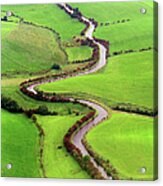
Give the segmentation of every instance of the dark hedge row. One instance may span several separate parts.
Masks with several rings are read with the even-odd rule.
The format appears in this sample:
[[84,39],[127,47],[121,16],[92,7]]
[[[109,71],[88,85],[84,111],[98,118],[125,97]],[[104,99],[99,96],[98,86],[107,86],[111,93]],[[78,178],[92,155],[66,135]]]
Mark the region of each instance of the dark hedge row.
[[41,127],[37,121],[37,117],[33,115],[32,118],[33,122],[38,130],[39,134],[39,138],[40,152],[39,151],[40,155],[39,161],[40,165],[40,169],[42,170],[43,176],[45,178],[47,178],[45,169],[43,159],[44,144],[45,131],[44,133],[44,131],[42,127]]
[[142,52],[152,50],[155,48],[149,47],[146,48],[142,48],[137,50],[130,49],[126,50],[115,51],[111,53],[113,54],[108,55],[108,57],[116,56],[120,55],[125,54],[136,52]]
[[121,178],[119,178],[117,170],[113,167],[109,161],[108,159],[107,161],[105,160],[94,151],[93,150],[91,146],[87,143],[86,139],[83,139],[82,142],[85,147],[89,153],[94,159],[98,165],[102,166],[107,173],[107,174],[110,178],[111,176],[113,180],[118,180]]
[[130,19],[121,19],[123,20],[119,20],[111,22],[102,22],[98,25],[101,26],[106,26],[118,24],[123,23],[125,23],[130,21]]
[[140,106],[142,107],[138,107],[135,105],[133,105],[129,103],[123,103],[119,104],[110,106],[111,109],[120,111],[125,112],[138,114],[143,115],[154,117],[157,115],[158,115],[158,113],[157,109],[155,110],[156,109],[151,109],[144,107]]
[[23,110],[18,104],[16,101],[11,99],[11,98],[3,96],[2,94],[1,96],[1,108],[2,108],[14,113],[21,113]]

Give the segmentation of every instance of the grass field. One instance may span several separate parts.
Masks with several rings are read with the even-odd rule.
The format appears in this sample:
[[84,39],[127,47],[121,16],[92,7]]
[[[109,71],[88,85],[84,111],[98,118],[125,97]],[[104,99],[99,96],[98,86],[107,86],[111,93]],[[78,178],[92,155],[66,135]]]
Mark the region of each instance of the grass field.
[[[26,118],[24,114],[18,114],[10,113],[4,110],[1,111],[2,115],[2,127],[1,125],[2,131],[2,172],[1,172],[3,177],[38,177],[42,176],[40,171],[39,162],[39,144],[38,133],[37,129],[30,119]],[[12,169],[8,170],[6,166],[11,163],[12,165]]]
[[[109,119],[92,129],[86,136],[87,142],[92,146],[93,150],[101,156],[104,160],[109,160],[118,172],[121,178],[130,178],[137,179],[152,180],[154,176],[154,146],[153,142],[154,138],[154,118],[150,117],[111,111],[109,107],[117,105],[130,104],[135,106],[139,109],[154,110],[158,106],[154,104],[154,68],[156,61],[153,62],[154,56],[156,52],[153,40],[153,3],[149,2],[145,3],[141,2],[101,2],[99,3],[71,3],[71,6],[78,7],[82,14],[88,18],[92,18],[98,22],[98,26],[94,33],[94,37],[108,41],[110,42],[109,49],[111,56],[107,59],[107,63],[105,67],[97,72],[92,74],[67,79],[52,83],[43,84],[38,87],[41,91],[63,93],[82,98],[95,100],[109,110]],[[85,114],[89,112],[89,109],[78,104],[66,103],[53,103],[34,100],[20,92],[19,88],[19,84],[25,80],[34,78],[34,73],[39,72],[39,76],[43,76],[43,71],[50,69],[55,64],[61,66],[63,71],[71,71],[75,68],[82,66],[84,64],[72,64],[73,61],[84,60],[91,57],[92,49],[86,46],[75,46],[75,38],[78,38],[85,25],[76,19],[73,19],[55,4],[44,4],[32,5],[2,5],[2,13],[1,17],[5,16],[5,11],[10,10],[16,15],[22,17],[24,21],[31,22],[39,26],[34,26],[29,24],[25,24],[17,18],[13,16],[9,18],[10,22],[2,22],[2,93],[5,97],[9,97],[14,100],[25,110],[38,108],[39,106],[46,105],[48,110],[57,112],[58,116],[44,116],[36,115],[39,124],[45,132],[44,143],[43,160],[46,176],[50,178],[90,178],[89,176],[67,152],[63,144],[63,137],[70,127],[80,118]],[[10,113],[2,109],[2,176],[37,177],[42,177],[39,165],[39,139],[38,130],[32,122],[32,121],[22,114]],[[10,171],[5,168],[8,163],[12,163],[13,167]],[[147,171],[145,174],[140,173],[140,167],[145,167]],[[141,14],[139,9],[143,7],[147,10],[146,14]],[[152,48],[143,52],[139,52],[140,48]],[[116,56],[112,53],[123,51],[123,54]],[[45,74],[52,74],[61,72],[53,70]],[[132,53],[124,54],[126,50],[135,50]],[[49,30],[49,28],[54,29],[56,33]],[[39,27],[40,26],[48,27],[47,29]]]
[[85,60],[91,58],[92,54],[92,49],[89,47],[85,46],[81,46],[79,47],[70,47],[66,48],[66,52],[68,56],[68,60],[70,63],[74,61],[78,61],[78,60],[80,61]]
[[77,94],[86,93],[91,97],[92,95],[98,97],[102,99],[104,103],[108,104],[117,103],[131,103],[140,107],[144,106],[148,108],[153,108],[153,65],[151,62],[153,59],[153,52],[149,52],[128,54],[110,58],[108,59],[108,63],[106,67],[98,73],[68,79],[58,82],[40,85],[39,89],[45,91],[53,92],[55,91],[62,92],[67,92]]
[[82,117],[80,116],[77,117],[72,115],[70,116],[37,116],[37,120],[43,129],[45,133],[44,149],[43,158],[46,175],[47,177],[54,178],[65,178],[81,178],[79,179],[86,178],[90,178],[88,174],[84,171],[81,168],[78,164],[73,158],[66,150],[63,144],[63,138],[66,133],[68,130],[75,122],[76,121]]
[[[110,119],[104,122],[91,130],[86,136],[88,143],[91,144],[92,148],[106,160],[110,160],[111,164],[116,168],[121,177],[125,178],[144,179],[144,180],[153,178],[153,174],[154,164],[153,160],[154,156],[153,137],[154,119],[152,118],[141,116],[122,113],[114,113]],[[147,173],[143,174],[139,171],[142,167],[146,167],[146,172]]]
[[54,29],[55,30],[60,34],[62,42],[63,41],[67,40],[67,41],[71,40],[74,36],[80,35],[79,34],[85,27],[86,26],[78,21],[79,20],[73,19],[62,10],[54,4],[36,4],[34,5],[4,5],[2,6],[2,10],[9,10],[14,12],[15,14],[20,16],[24,18],[24,20],[31,22],[31,21],[37,24],[47,26]]
[[[149,47],[153,47],[153,7],[152,9],[153,2],[144,3],[144,2],[107,2],[101,2],[99,3],[82,3],[78,4],[70,3],[74,7],[79,7],[82,13],[88,17],[94,18],[99,24],[94,35],[98,38],[104,39],[110,41],[110,52],[111,54],[116,51],[132,49],[135,50],[142,48]],[[141,14],[139,9],[143,8],[147,9],[147,14]],[[107,26],[100,26],[100,23],[111,23]],[[121,21],[129,19],[131,21],[127,22],[121,23]],[[118,20],[120,23],[117,23]]]
[[2,22],[2,74],[23,74],[33,72],[37,72],[50,69],[54,64],[58,64],[62,65],[66,64],[66,57],[64,53],[60,48],[56,39],[56,36],[50,31],[45,29],[39,28],[29,25],[24,24],[22,23],[18,24],[7,22]]

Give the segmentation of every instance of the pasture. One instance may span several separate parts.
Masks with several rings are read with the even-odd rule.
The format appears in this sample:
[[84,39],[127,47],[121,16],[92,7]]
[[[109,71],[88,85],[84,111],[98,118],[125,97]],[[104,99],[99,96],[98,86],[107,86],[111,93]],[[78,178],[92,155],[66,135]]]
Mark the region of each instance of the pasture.
[[43,156],[44,166],[46,174],[47,177],[52,178],[63,178],[64,175],[64,178],[81,178],[79,179],[86,178],[90,178],[88,174],[83,170],[81,168],[71,155],[67,152],[65,146],[64,148],[63,140],[64,136],[70,127],[78,120],[83,116],[72,116],[74,115],[68,116],[41,116],[37,115],[37,121],[43,129],[45,133],[44,142],[44,149]]
[[51,70],[54,64],[58,64],[62,66],[66,64],[66,58],[65,53],[61,50],[59,45],[55,34],[48,30],[32,26],[33,25],[27,25],[22,23],[16,24],[12,22],[2,22],[2,74],[9,74],[10,76],[13,74],[28,74],[36,72],[43,71]]
[[[145,3],[141,2],[102,2],[98,3],[70,3],[72,7],[78,7],[82,14],[88,18],[92,18],[99,23],[94,33],[95,38],[103,39],[110,42],[109,48],[110,54],[107,60],[106,66],[95,73],[87,75],[75,77],[51,83],[47,83],[37,87],[40,91],[62,93],[82,99],[89,100],[93,100],[102,105],[109,110],[109,118],[88,132],[86,139],[96,153],[98,153],[105,161],[109,160],[122,179],[151,180],[155,179],[154,164],[154,127],[154,118],[140,115],[111,111],[110,107],[114,107],[118,105],[128,105],[139,110],[156,111],[158,106],[154,104],[154,97],[155,89],[153,91],[155,75],[154,68],[158,65],[153,60],[155,55],[157,55],[157,48],[154,44],[153,39],[153,3],[149,2]],[[80,33],[86,26],[77,20],[72,18],[62,10],[55,4],[32,5],[2,5],[2,18],[5,14],[5,11],[10,10],[16,15],[9,18],[10,22],[2,22],[2,95],[16,101],[23,110],[35,109],[41,106],[46,106],[50,112],[57,112],[57,116],[45,116],[35,115],[40,126],[45,132],[44,140],[43,159],[46,176],[50,178],[90,178],[88,174],[84,171],[67,151],[63,144],[63,137],[71,126],[84,115],[89,112],[88,108],[78,104],[68,103],[54,103],[35,100],[23,94],[19,89],[19,84],[27,79],[49,74],[58,73],[62,71],[53,69],[54,65],[59,65],[63,71],[71,71],[75,68],[83,66],[85,64],[73,64],[74,61],[81,61],[90,58],[93,50],[87,46],[78,46],[75,42],[75,38],[81,38]],[[2,176],[37,177],[43,176],[39,166],[39,139],[38,130],[32,121],[23,114],[10,113],[2,109]],[[5,168],[7,163],[12,163],[13,167],[10,171]],[[143,7],[147,10],[146,14],[141,14],[139,9]],[[146,167],[146,173],[142,174],[139,169]]]
[[[154,179],[154,159],[153,161],[154,155],[154,142],[153,144],[154,136],[153,136],[155,125],[154,118],[131,114],[122,113],[113,113],[110,119],[102,123],[96,127],[91,130],[86,136],[86,140],[92,147],[94,151],[102,156],[105,160],[109,160],[113,166],[117,171],[123,179],[128,179],[133,178],[137,180],[140,179],[146,180],[150,180]],[[146,173],[142,174],[140,170],[142,167],[146,168]]]
[[[106,2],[95,3],[70,3],[74,7],[79,7],[79,10],[86,16],[90,18],[94,18],[98,22],[98,26],[94,34],[95,37],[100,38],[106,40],[110,42],[110,51],[111,55],[114,52],[128,50],[132,49],[133,50],[137,50],[143,48],[153,47],[153,10],[152,5],[153,7],[153,2],[144,3],[144,2]],[[147,10],[147,14],[141,14],[139,10],[143,7]]]
[[138,107],[142,108],[144,107],[148,109],[154,109],[153,102],[153,76],[154,78],[153,66],[154,64],[150,62],[153,60],[153,54],[152,50],[147,52],[143,52],[121,55],[114,57],[108,58],[108,62],[105,68],[102,70],[100,72],[84,76],[74,77],[58,82],[41,85],[39,87],[40,90],[48,92],[61,92],[68,93],[76,95],[84,94],[84,97],[87,97],[87,95],[91,98],[92,96],[96,97],[96,98],[109,106],[111,106],[115,104],[119,104],[123,103],[136,105]]
[[[42,177],[42,174],[40,170],[39,159],[39,138],[37,129],[30,119],[28,119],[25,115],[21,114],[17,114],[8,112],[2,109],[1,111],[2,117],[2,127],[1,125],[2,133],[2,161],[1,168],[2,172],[1,172],[3,177]],[[6,166],[11,163],[13,168],[8,170]]]
[[92,54],[92,49],[90,47],[86,46],[82,46],[78,47],[68,47],[66,48],[66,52],[68,56],[68,61],[71,63],[77,61],[81,61],[91,58]]
[[80,33],[85,27],[86,26],[78,21],[79,20],[73,19],[62,10],[55,4],[36,4],[30,5],[3,5],[1,9],[6,11],[9,10],[15,12],[13,13],[21,17],[26,21],[32,22],[37,24],[40,25],[46,26],[53,29],[57,32],[58,32],[60,36],[62,41],[71,41],[73,37],[73,36],[77,36],[81,34]]

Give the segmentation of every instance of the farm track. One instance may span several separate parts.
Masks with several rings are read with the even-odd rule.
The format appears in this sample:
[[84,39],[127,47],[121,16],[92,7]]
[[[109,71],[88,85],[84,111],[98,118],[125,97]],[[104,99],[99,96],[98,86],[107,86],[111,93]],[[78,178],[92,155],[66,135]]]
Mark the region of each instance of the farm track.
[[[106,172],[102,166],[98,165],[92,156],[91,156],[82,142],[82,138],[83,139],[85,134],[94,126],[99,124],[100,123],[108,117],[108,112],[101,106],[93,102],[86,100],[76,100],[73,98],[69,98],[69,101],[73,103],[75,101],[78,103],[92,108],[92,109],[97,111],[97,114],[94,119],[88,122],[77,132],[73,135],[72,140],[73,144],[80,150],[83,156],[88,155],[90,156],[90,159],[94,166],[99,171],[103,178],[104,179],[109,179],[109,178]],[[93,38],[93,33],[96,27],[94,22],[93,21],[88,19],[83,16],[81,16],[79,21],[81,21],[88,24],[89,25],[84,34],[86,38],[90,40],[98,47],[99,51],[99,58],[96,64],[90,69],[85,70],[87,71],[80,72],[72,76],[67,75],[67,76],[60,78],[55,79],[55,78],[48,80],[46,79],[39,82],[35,82],[27,87],[27,90],[33,94],[37,95],[39,93],[35,89],[37,86],[43,84],[58,81],[76,76],[80,76],[93,73],[104,67],[106,63],[107,49],[105,46],[98,41]],[[59,4],[65,12],[66,12],[70,15],[73,14],[73,10],[70,7],[63,3]]]

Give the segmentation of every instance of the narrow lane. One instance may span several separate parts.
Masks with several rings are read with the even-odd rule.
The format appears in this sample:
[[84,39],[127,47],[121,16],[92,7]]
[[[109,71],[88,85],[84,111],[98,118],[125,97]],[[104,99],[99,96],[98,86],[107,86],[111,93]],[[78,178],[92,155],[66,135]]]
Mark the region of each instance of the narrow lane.
[[[109,179],[109,178],[106,172],[103,168],[103,167],[98,165],[94,159],[88,152],[84,145],[83,146],[82,139],[83,139],[85,134],[94,126],[99,124],[102,121],[108,117],[108,113],[104,108],[97,104],[93,102],[86,100],[78,100],[76,101],[80,104],[83,104],[93,108],[93,109],[97,111],[97,114],[93,121],[91,121],[86,124],[73,136],[72,140],[74,144],[77,148],[79,148],[82,153],[83,157],[85,155],[89,155],[91,158],[91,160],[95,167],[98,168],[99,171],[105,179]],[[35,88],[40,85],[43,84],[58,81],[60,81],[64,79],[71,78],[75,76],[80,76],[93,73],[97,71],[103,67],[106,63],[106,52],[107,50],[104,45],[103,45],[97,41],[93,38],[93,34],[95,29],[95,24],[91,21],[83,16],[81,17],[83,21],[88,23],[89,25],[88,29],[85,32],[85,37],[93,41],[93,43],[97,45],[99,47],[99,51],[100,53],[98,62],[94,66],[93,68],[83,72],[79,72],[77,75],[71,76],[67,75],[66,77],[62,78],[46,80],[45,81],[37,82],[36,83],[31,85],[27,88],[28,90],[29,91],[35,94],[38,94],[37,90]],[[66,4],[62,3],[60,5],[68,12],[71,14],[73,14],[73,10],[70,9]],[[68,99],[72,102],[74,102],[74,98],[70,98]]]

